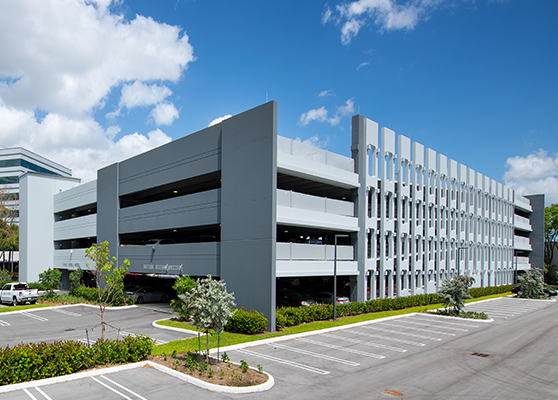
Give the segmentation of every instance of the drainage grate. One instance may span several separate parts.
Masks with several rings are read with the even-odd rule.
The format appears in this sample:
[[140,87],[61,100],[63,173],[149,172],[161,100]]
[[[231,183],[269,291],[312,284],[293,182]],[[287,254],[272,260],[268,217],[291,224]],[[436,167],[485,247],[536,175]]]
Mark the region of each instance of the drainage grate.
[[398,397],[403,396],[403,394],[399,392],[392,390],[385,390],[381,393],[385,394]]
[[65,329],[65,331],[74,331],[77,329],[73,328],[67,328],[69,329]]
[[481,357],[485,358],[490,356],[489,354],[474,352],[469,355]]

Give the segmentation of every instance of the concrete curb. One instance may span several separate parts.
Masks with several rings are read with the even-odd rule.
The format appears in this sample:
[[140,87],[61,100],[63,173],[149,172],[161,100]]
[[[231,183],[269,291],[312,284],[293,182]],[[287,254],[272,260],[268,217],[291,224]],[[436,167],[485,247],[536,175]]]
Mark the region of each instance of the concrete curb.
[[[8,311],[0,313],[0,315],[4,315],[15,314],[25,312],[29,312],[37,310],[59,308],[76,307],[81,306],[98,309],[100,307],[97,305],[95,305],[80,303],[76,304],[71,304],[58,306],[54,306],[40,307],[22,310]],[[104,311],[113,310],[119,310],[123,309],[136,308],[136,305],[129,305],[131,306],[108,307]]]
[[[176,332],[187,333],[191,335],[193,337],[197,336],[198,332],[197,331],[193,331],[186,329],[179,328],[166,326],[162,325],[158,325],[157,322],[168,320],[172,319],[170,318],[167,318],[158,320],[152,322],[152,326],[156,328],[161,329],[168,330]],[[205,333],[201,333],[200,336],[205,336]]]
[[154,369],[172,376],[186,382],[207,390],[218,392],[237,394],[245,394],[265,391],[271,389],[274,385],[274,379],[268,372],[262,372],[268,376],[268,380],[264,383],[256,386],[240,387],[232,387],[212,384],[187,375],[154,362],[148,361],[141,362],[83,372],[57,377],[3,386],[0,387],[0,394],[18,390],[61,383],[102,375],[134,369],[148,366]]

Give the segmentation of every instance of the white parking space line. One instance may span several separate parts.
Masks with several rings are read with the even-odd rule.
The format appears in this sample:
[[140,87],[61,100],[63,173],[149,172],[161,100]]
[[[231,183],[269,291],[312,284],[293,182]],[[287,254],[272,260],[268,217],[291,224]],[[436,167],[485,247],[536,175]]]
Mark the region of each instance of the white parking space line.
[[[458,331],[463,332],[468,332],[468,329],[459,328],[442,326],[440,325],[436,325],[435,328],[440,328],[445,329]],[[407,324],[419,325],[422,326],[426,324],[426,322],[416,322],[410,321],[406,319],[407,320],[401,320],[401,322],[403,322]]]
[[[422,318],[422,316],[414,316],[410,318],[415,319],[426,321],[430,323],[434,322],[435,323],[442,323],[445,325],[461,326],[478,328],[480,326],[478,325],[472,325],[468,323],[463,323],[451,322],[444,320],[445,321],[440,320],[440,318],[444,318],[445,320],[445,317],[441,317],[436,315],[434,315],[425,314],[426,317],[428,315],[428,318]],[[437,318],[439,320],[434,320]]]
[[305,370],[311,372],[323,375],[329,374],[330,372],[309,366],[299,363],[287,360],[282,359],[275,357],[259,353],[249,350],[243,349],[235,350],[240,353],[245,354],[275,362],[291,366]]
[[350,330],[349,332],[356,335],[360,335],[364,336],[371,337],[383,340],[412,345],[417,346],[425,346],[425,344],[408,340],[396,338],[385,336],[375,334],[359,332],[354,330]]
[[9,326],[12,325],[7,322],[0,320],[0,326]]
[[38,320],[44,322],[44,321],[48,321],[48,319],[28,312],[21,312],[20,315],[24,315],[24,316]]
[[373,353],[358,350],[332,344],[314,340],[305,338],[298,338],[297,340],[303,341],[309,343],[315,344],[321,346],[331,348],[337,350],[348,352],[356,354],[373,358],[381,359],[385,358],[385,356]]
[[90,377],[90,378],[98,383],[103,386],[115,393],[128,400],[133,400],[133,399],[129,397],[115,389],[96,378],[94,377]]
[[114,385],[122,389],[135,396],[141,400],[147,400],[147,399],[118,383],[103,375],[101,377]]
[[386,329],[374,326],[363,326],[363,328],[368,329],[382,331],[382,332],[398,334],[405,336],[415,337],[423,339],[439,341],[443,340],[440,338],[434,338],[422,335],[414,334],[408,332],[404,332],[395,330]]
[[35,387],[36,390],[47,400],[52,400],[47,394],[42,391],[39,387]]
[[456,336],[456,334],[454,333],[443,332],[430,329],[420,328],[409,326],[405,326],[398,323],[402,323],[405,324],[408,322],[403,320],[397,320],[398,324],[390,323],[386,323],[382,324],[384,325],[401,328],[410,329],[418,331],[436,334],[441,335],[452,336]]
[[334,338],[337,340],[345,341],[353,343],[367,345],[365,346],[375,347],[398,352],[405,352],[408,350],[395,347],[380,344],[357,339],[348,338],[336,335],[330,334],[323,334],[319,335],[322,336]]
[[160,339],[155,339],[156,343],[155,341],[155,345],[163,344],[167,344],[168,342],[169,341],[165,341]]
[[23,391],[33,400],[39,400],[31,394],[28,389],[24,388]]
[[83,315],[66,310],[53,308],[49,310],[55,312],[70,316],[76,317],[80,317]]
[[310,351],[296,348],[289,346],[284,345],[277,343],[271,343],[267,345],[276,348],[284,349],[290,351],[302,354],[335,362],[347,365],[354,366],[359,366],[360,364],[358,363],[333,357]]

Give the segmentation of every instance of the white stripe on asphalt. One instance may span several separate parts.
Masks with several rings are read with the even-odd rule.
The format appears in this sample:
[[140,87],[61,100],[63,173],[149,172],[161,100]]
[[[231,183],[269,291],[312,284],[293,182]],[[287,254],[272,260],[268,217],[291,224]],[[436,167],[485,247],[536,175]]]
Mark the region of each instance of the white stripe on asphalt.
[[0,326],[9,326],[11,325],[7,322],[0,320]]
[[[381,325],[384,325],[401,328],[408,329],[410,329],[423,332],[432,333],[441,335],[452,336],[456,336],[456,334],[454,333],[450,333],[444,332],[428,329],[412,327],[408,327],[398,324],[388,323],[384,323]],[[401,322],[405,323],[405,321],[398,320],[400,321],[397,322]]]
[[[439,328],[453,330],[464,332],[466,332],[469,330],[467,329],[457,328],[440,326],[438,325],[439,326],[434,326],[434,328]],[[421,325],[421,326],[425,325],[424,321],[423,323],[410,321],[405,319],[406,320],[399,320],[398,322],[415,325]],[[436,331],[431,331],[434,332]]]
[[24,388],[23,391],[33,400],[37,400],[37,398],[32,395],[29,391],[28,389]]
[[25,316],[31,318],[41,321],[48,321],[48,319],[28,312],[21,312],[20,314]]
[[103,375],[103,376],[100,377],[110,382],[116,386],[117,386],[133,395],[142,400],[147,400],[147,399],[129,389],[118,383]]
[[91,377],[91,379],[110,390],[124,398],[128,400],[133,400],[133,399],[120,392],[96,378],[95,377]]
[[[443,321],[443,324],[446,325],[463,326],[470,327],[474,327],[478,328],[480,326],[476,325],[472,325],[464,323],[457,323],[453,322]],[[419,316],[414,316],[410,318],[426,321],[428,320],[429,323],[433,323],[431,322],[435,321],[429,318],[423,319]],[[435,315],[432,315],[432,317],[437,318],[435,317],[439,317]],[[438,321],[436,322],[440,322],[442,321]],[[429,314],[424,314],[427,315]]]
[[49,310],[51,311],[75,317],[81,317],[81,314],[76,313],[69,311],[68,311],[61,309],[56,309],[54,308]]
[[373,326],[363,326],[363,328],[381,331],[389,333],[393,333],[402,335],[407,336],[415,337],[423,339],[433,340],[440,341],[443,339],[439,338],[434,338],[422,335],[414,334],[406,332],[397,331],[395,330],[385,329]]
[[359,366],[361,364],[354,362],[345,360],[334,357],[329,356],[314,352],[283,345],[276,343],[271,343],[267,345],[273,347],[287,350],[314,357],[320,358],[331,361],[336,362],[347,365],[355,366]]
[[334,338],[338,340],[347,341],[352,343],[363,344],[372,347],[382,348],[382,349],[400,352],[405,352],[408,350],[399,348],[386,345],[384,345],[372,342],[365,341],[357,339],[348,338],[336,335],[328,334],[323,334],[319,335],[322,336]]
[[259,353],[244,349],[237,350],[237,352],[244,354],[250,355],[283,364],[291,366],[312,372],[323,375],[329,374],[330,372],[302,364],[295,362],[286,360],[271,356]]
[[396,338],[383,336],[375,334],[359,332],[351,329],[350,333],[354,334],[359,335],[376,338],[388,341],[392,341],[416,346],[425,346],[425,344],[423,343],[416,342],[403,339]]
[[353,349],[328,343],[323,342],[310,339],[302,338],[298,338],[298,340],[330,348],[342,351],[344,351],[365,356],[374,358],[381,359],[385,358],[385,356],[376,354]]
[[39,387],[35,387],[36,390],[47,400],[52,400],[47,394],[42,391]]

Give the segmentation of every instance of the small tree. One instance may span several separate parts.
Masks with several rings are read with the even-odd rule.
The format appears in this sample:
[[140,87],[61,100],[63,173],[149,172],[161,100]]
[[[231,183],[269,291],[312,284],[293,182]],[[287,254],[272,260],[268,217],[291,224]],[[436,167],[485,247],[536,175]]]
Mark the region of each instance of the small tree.
[[93,245],[85,250],[86,256],[91,259],[95,263],[93,272],[97,289],[100,313],[101,321],[101,337],[104,341],[105,329],[104,312],[107,306],[111,304],[118,295],[124,296],[123,292],[124,278],[128,270],[130,264],[128,259],[124,260],[121,266],[115,268],[116,257],[110,257],[108,246],[108,241],[104,241],[99,245]]
[[70,290],[73,295],[76,289],[81,286],[81,280],[83,276],[83,270],[79,267],[74,271],[73,271],[69,274],[70,286]]
[[182,296],[187,293],[191,293],[191,292],[195,287],[197,282],[188,276],[182,276],[177,280],[173,286],[173,288],[177,294],[178,298],[171,301],[171,306],[174,312],[180,319],[185,321],[189,320],[192,314],[192,309],[190,304],[186,304],[182,299]]
[[440,288],[438,288],[437,294],[439,298],[441,298],[446,309],[451,306],[455,314],[460,314],[465,304],[465,300],[472,298],[469,292],[469,288],[475,281],[474,277],[463,275],[459,275],[449,279],[443,280]]
[[553,204],[550,206],[545,208],[545,218],[544,241],[544,260],[545,264],[551,265],[553,261],[554,256],[554,252],[558,247],[558,204]]
[[2,269],[0,269],[0,287],[3,287],[4,284],[12,280],[12,278],[10,272],[6,270]]
[[233,307],[235,306],[233,293],[227,293],[225,281],[212,280],[209,274],[208,277],[201,280],[197,280],[196,285],[191,291],[179,296],[183,300],[184,304],[192,309],[194,320],[199,331],[202,330],[206,333],[206,362],[209,363],[209,339],[210,329],[213,329],[218,336],[218,351],[219,353],[220,335],[229,319],[234,313]]
[[519,275],[518,279],[522,289],[518,292],[518,297],[527,298],[538,298],[544,295],[544,285],[542,276],[538,270],[531,269],[526,271],[521,275]]
[[49,268],[49,269],[39,274],[39,282],[47,292],[47,297],[51,297],[54,296],[54,290],[58,288],[60,283],[61,275],[60,271],[57,269],[53,269]]

